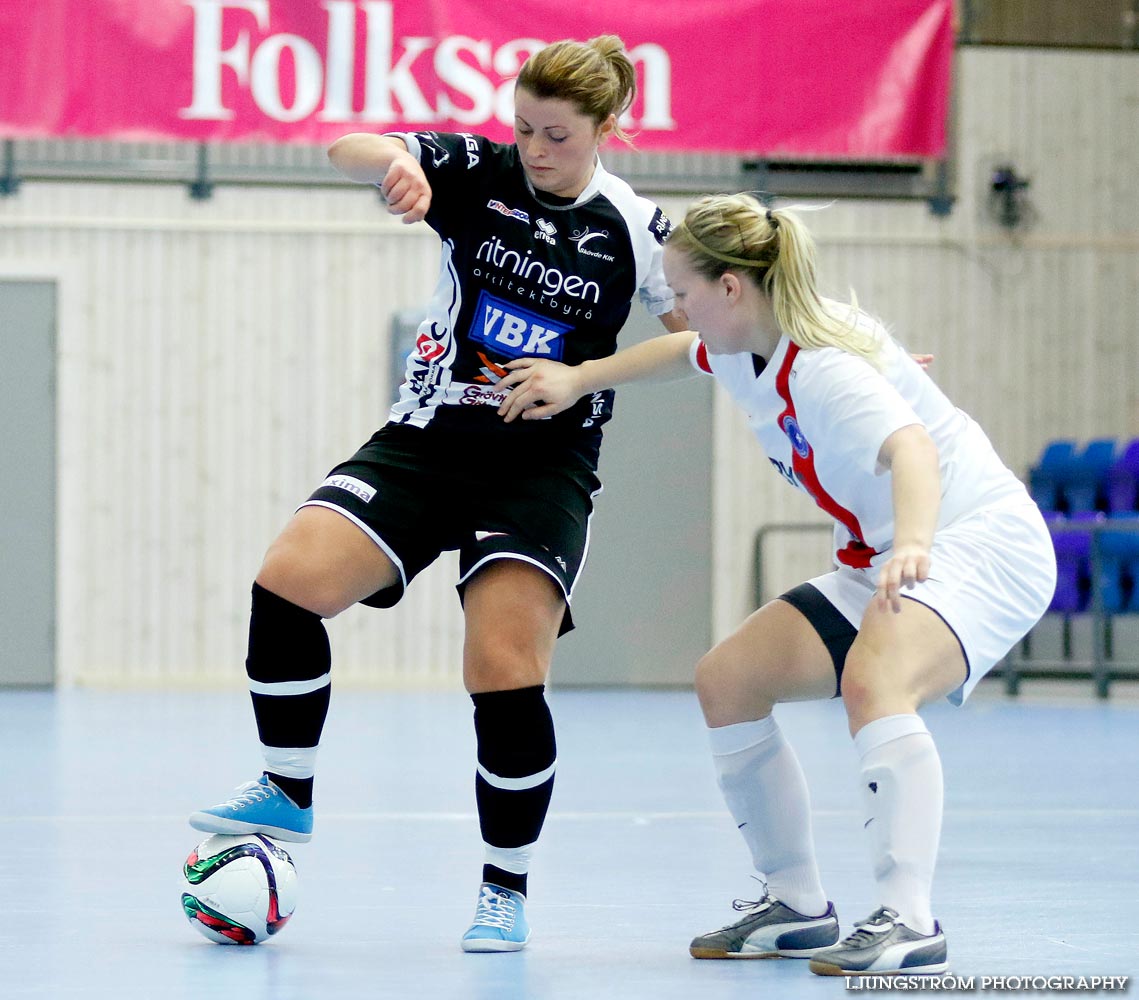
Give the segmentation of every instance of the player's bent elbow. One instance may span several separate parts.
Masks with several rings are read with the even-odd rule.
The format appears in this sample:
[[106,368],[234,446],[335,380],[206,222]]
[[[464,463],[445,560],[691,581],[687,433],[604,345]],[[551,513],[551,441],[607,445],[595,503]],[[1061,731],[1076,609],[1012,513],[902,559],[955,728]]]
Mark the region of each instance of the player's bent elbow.
[[329,146],[327,156],[334,167],[353,179],[362,180],[364,175],[381,174],[386,170],[391,161],[399,152],[406,151],[406,145],[400,140],[368,133],[349,133],[337,139]]
[[360,133],[349,133],[335,140],[329,147],[327,153],[329,159],[334,165],[339,167],[345,159],[359,143]]
[[878,464],[883,469],[891,469],[900,458],[915,457],[924,460],[927,465],[931,462],[934,468],[938,466],[939,456],[937,445],[924,425],[915,423],[899,428],[890,434],[882,444],[878,457]]

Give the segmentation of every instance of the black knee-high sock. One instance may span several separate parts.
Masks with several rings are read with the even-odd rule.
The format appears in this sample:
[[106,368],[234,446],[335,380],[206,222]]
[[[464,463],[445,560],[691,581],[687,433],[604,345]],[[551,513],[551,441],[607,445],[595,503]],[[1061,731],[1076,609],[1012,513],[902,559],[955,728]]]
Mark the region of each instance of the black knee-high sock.
[[280,597],[255,583],[253,587],[247,667],[254,712],[269,777],[303,809],[311,805],[315,756],[329,704],[331,651],[321,617]]
[[482,880],[525,894],[530,850],[539,837],[553,790],[556,749],[553,720],[544,696],[544,685],[521,689],[472,695],[479,764],[476,776],[476,798],[486,854]]

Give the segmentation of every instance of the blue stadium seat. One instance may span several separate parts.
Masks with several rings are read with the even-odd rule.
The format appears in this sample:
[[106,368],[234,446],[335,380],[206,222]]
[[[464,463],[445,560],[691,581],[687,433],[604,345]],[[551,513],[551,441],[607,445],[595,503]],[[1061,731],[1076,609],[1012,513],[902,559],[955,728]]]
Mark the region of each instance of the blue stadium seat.
[[1107,508],[1112,515],[1134,513],[1139,511],[1139,438],[1130,441],[1119,454],[1108,471],[1106,488]]
[[1066,475],[1075,455],[1075,442],[1071,440],[1056,440],[1046,444],[1038,460],[1029,470],[1029,490],[1033,498],[1042,511],[1059,511],[1067,509],[1061,506],[1063,502],[1062,486]]
[[1101,438],[1089,441],[1082,451],[1072,456],[1061,474],[1061,491],[1063,495],[1063,507],[1069,514],[1086,513],[1107,509],[1107,486],[1108,472],[1115,460],[1116,440],[1112,438]]
[[1139,531],[1111,530],[1110,525],[1125,525],[1139,527],[1139,514],[1122,514],[1111,518],[1100,535],[1099,544],[1100,570],[1100,585],[1102,590],[1105,610],[1110,613],[1132,613],[1139,611]]
[[[1090,571],[1091,534],[1090,523],[1095,518],[1087,517],[1071,522],[1055,512],[1048,512],[1045,516],[1050,528],[1057,561],[1057,583],[1049,611],[1072,613],[1086,610],[1089,606],[1091,578]],[[1088,521],[1088,525],[1082,528],[1076,527],[1080,521]]]

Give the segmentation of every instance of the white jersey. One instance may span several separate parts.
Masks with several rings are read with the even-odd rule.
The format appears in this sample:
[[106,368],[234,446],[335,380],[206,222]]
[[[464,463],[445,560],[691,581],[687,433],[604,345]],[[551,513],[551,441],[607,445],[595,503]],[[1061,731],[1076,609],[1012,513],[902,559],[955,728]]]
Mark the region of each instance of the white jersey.
[[714,375],[748,415],[750,425],[775,469],[791,484],[807,492],[835,521],[835,558],[839,564],[861,570],[887,561],[894,534],[892,479],[877,462],[881,446],[893,432],[908,425],[921,424],[934,440],[940,456],[941,496],[938,530],[974,512],[1009,503],[1025,503],[1029,498],[1024,486],[999,458],[981,427],[948,399],[922,369],[879,325],[873,324],[882,338],[881,372],[863,359],[837,348],[802,350],[784,335],[769,362],[750,354],[712,355],[698,338],[690,354],[697,369]]

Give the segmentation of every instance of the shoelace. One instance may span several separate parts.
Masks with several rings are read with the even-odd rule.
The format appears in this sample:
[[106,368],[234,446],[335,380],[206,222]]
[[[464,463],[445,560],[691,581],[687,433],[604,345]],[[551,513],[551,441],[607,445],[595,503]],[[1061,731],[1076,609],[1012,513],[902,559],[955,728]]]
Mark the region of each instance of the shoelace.
[[474,921],[475,925],[495,927],[508,932],[512,927],[515,919],[516,903],[507,893],[498,893],[485,886],[481,888],[480,897]]
[[865,920],[856,924],[855,931],[842,941],[842,945],[849,945],[853,946],[868,944],[880,939],[883,931],[870,930],[871,927],[878,927],[885,923],[892,925],[897,920],[897,915],[887,908],[882,907]]
[[769,907],[774,904],[775,900],[770,896],[765,894],[761,899],[754,901],[739,899],[734,900],[732,904],[734,910],[742,912],[758,912]]
[[763,892],[758,900],[752,901],[740,898],[733,901],[733,909],[740,912],[746,912],[751,911],[758,912],[773,905],[777,901],[769,895],[767,882],[753,874],[752,878],[757,881]]
[[252,781],[240,786],[235,790],[235,794],[227,801],[226,805],[240,805],[254,802],[270,797],[272,792],[269,787],[257,781]]

